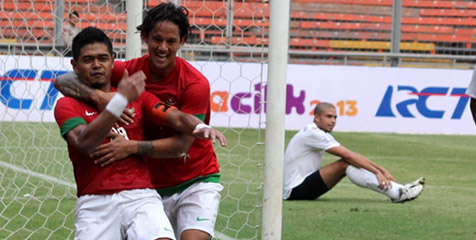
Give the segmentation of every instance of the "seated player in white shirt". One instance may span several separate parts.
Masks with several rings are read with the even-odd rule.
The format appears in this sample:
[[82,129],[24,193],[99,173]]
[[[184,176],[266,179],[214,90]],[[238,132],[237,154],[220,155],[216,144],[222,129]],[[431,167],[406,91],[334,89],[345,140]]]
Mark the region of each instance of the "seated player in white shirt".
[[466,95],[467,93],[470,97],[470,108],[472,113],[473,119],[476,125],[476,66],[472,74],[472,79],[466,91]]
[[[338,143],[330,134],[335,126],[337,117],[336,109],[332,104],[323,102],[317,105],[314,111],[314,122],[298,132],[291,140],[287,147],[284,158],[284,175],[283,198],[286,200],[314,200],[331,189],[346,176],[356,185],[387,195],[394,203],[412,200],[418,197],[423,190],[424,178],[420,178],[413,182],[405,185],[397,183],[389,171],[361,155],[351,151]],[[324,151],[342,158],[326,166],[321,167]]]

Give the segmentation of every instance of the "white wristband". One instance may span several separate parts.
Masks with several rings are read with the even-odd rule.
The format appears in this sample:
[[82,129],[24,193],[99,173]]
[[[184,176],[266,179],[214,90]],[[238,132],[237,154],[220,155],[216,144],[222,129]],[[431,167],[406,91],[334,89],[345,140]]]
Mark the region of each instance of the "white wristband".
[[212,128],[206,124],[202,123],[198,124],[197,124],[194,130],[195,131],[196,131],[202,128]]
[[120,117],[128,103],[128,101],[126,97],[119,93],[116,93],[107,105],[105,109],[118,118],[120,118]]

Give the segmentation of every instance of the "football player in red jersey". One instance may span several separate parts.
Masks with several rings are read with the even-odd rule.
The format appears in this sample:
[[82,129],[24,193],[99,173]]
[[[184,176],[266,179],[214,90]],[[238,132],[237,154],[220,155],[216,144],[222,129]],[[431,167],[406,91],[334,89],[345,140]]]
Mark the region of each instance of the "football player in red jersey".
[[[147,12],[142,24],[136,28],[141,32],[141,39],[147,44],[148,54],[141,57],[122,62],[116,60],[111,79],[113,85],[118,82],[126,69],[131,74],[142,70],[146,76],[146,90],[157,96],[166,103],[176,107],[182,111],[196,116],[207,124],[210,120],[210,83],[201,73],[185,60],[176,56],[178,51],[186,41],[191,31],[187,16],[189,12],[183,7],[177,6],[172,3],[162,3]],[[216,155],[211,141],[204,139],[196,139],[188,137],[187,146],[191,145],[182,162],[167,158],[157,158],[156,150],[141,154],[146,155],[153,185],[162,196],[165,209],[179,239],[211,239],[214,235],[214,228],[219,206],[220,196],[223,186],[219,183],[220,173]],[[74,75],[62,75],[56,79],[55,85],[64,95],[76,97],[94,102],[99,108],[103,108],[111,98],[110,94],[80,84]],[[99,164],[114,162],[120,156],[137,153],[137,151],[130,151],[136,143],[124,141],[114,141],[100,149],[93,155],[101,159]],[[157,128],[146,123],[145,130],[145,138],[155,143],[176,135],[176,131],[167,127]]]
[[[176,107],[185,113],[193,114],[208,124],[210,119],[210,88],[209,81],[189,63],[175,54],[186,41],[190,32],[190,27],[187,16],[189,12],[183,7],[177,6],[172,3],[162,3],[147,12],[143,23],[136,28],[140,31],[142,40],[147,44],[148,55],[123,62],[115,61],[111,82],[117,83],[125,70],[131,73],[142,71],[146,74],[146,90],[154,94],[167,103]],[[182,161],[165,158],[158,158],[155,150],[142,154],[146,155],[153,185],[162,196],[165,209],[178,238],[186,240],[191,239],[209,239],[213,237],[215,223],[218,212],[220,197],[223,186],[219,183],[220,171],[212,141],[188,137],[187,145],[192,145]],[[94,102],[100,108],[104,108],[112,95],[80,84],[74,75],[62,75],[56,79],[55,85],[63,94]],[[102,163],[115,161],[118,157],[138,152],[128,150],[134,149],[133,142],[115,141],[100,150],[96,156],[100,158]],[[155,143],[177,134],[175,130],[165,127],[158,129],[145,123],[145,138]],[[104,155],[105,152],[115,152],[115,157],[111,154]]]
[[[149,168],[140,155],[131,155],[113,164],[103,167],[95,163],[95,159],[90,155],[98,145],[110,142],[108,136],[112,130],[130,140],[139,142],[143,140],[143,122],[147,121],[158,126],[167,125],[185,133],[195,136],[214,136],[222,142],[226,141],[221,133],[209,127],[192,115],[183,113],[175,108],[165,104],[152,94],[144,92],[145,76],[140,70],[129,76],[126,70],[116,90],[111,87],[109,79],[114,62],[111,43],[108,37],[98,28],[86,28],[73,39],[73,57],[71,64],[83,83],[89,87],[113,94],[112,98],[103,111],[93,104],[68,97],[60,98],[55,108],[55,117],[63,136],[68,144],[69,155],[73,165],[78,197],[76,208],[76,239],[99,239],[103,236],[115,239],[175,239],[174,233],[169,221],[164,212],[160,195],[155,191],[151,181]],[[167,150],[170,156],[183,154],[183,144],[173,144],[169,141],[160,146]],[[132,122],[127,124],[115,124],[125,109],[133,109]],[[151,144],[144,147],[156,147]],[[137,145],[139,150],[144,145]],[[175,141],[181,141],[178,136]]]

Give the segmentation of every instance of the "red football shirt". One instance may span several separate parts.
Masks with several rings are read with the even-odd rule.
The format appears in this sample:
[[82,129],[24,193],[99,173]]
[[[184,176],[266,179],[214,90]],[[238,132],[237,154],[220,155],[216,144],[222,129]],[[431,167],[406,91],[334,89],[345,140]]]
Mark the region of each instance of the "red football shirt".
[[[116,162],[109,166],[104,167],[94,164],[94,160],[87,155],[83,154],[68,144],[69,156],[73,165],[78,197],[87,194],[110,194],[132,189],[154,188],[150,180],[150,174],[147,165],[142,157],[135,155],[130,156],[122,160]],[[68,132],[80,124],[86,124],[90,123],[99,116],[100,112],[96,107],[69,97],[64,97],[59,99],[55,108],[54,114],[61,131],[62,136],[66,138]],[[114,126],[112,130],[131,140],[143,140],[143,120],[151,111],[156,104],[160,102],[158,98],[149,93],[145,92],[135,101],[126,106],[134,112],[133,123],[126,125],[119,124],[119,128]],[[101,144],[109,142],[109,139],[105,139]]]
[[[210,88],[209,81],[196,69],[190,64],[183,59],[176,57],[176,64],[172,72],[167,76],[157,82],[154,82],[151,74],[149,60],[149,54],[144,56],[124,62],[116,61],[113,70],[111,80],[113,84],[117,84],[120,80],[125,69],[131,74],[140,70],[144,72],[147,77],[146,82],[146,90],[154,94],[167,104],[178,108],[183,112],[191,114],[201,118],[204,122],[208,124],[210,119]],[[219,173],[219,165],[217,161],[216,155],[210,140],[196,138],[188,152],[188,157],[185,159],[168,159],[164,158],[158,159],[148,159],[148,163],[152,177],[152,182],[156,188],[165,188],[172,187],[191,180],[217,173]],[[145,122],[145,139],[152,140],[172,136],[176,134],[174,130],[166,127],[156,128]]]

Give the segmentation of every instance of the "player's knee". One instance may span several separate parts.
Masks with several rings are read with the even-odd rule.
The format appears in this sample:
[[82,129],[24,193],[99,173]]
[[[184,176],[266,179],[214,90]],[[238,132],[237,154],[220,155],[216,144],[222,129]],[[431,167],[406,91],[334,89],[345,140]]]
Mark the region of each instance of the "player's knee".
[[183,231],[180,237],[181,240],[210,240],[211,238],[210,234],[200,230],[191,229]]
[[341,159],[337,161],[337,165],[339,169],[339,172],[344,173],[345,173],[347,169],[350,164],[344,160],[342,159]]

